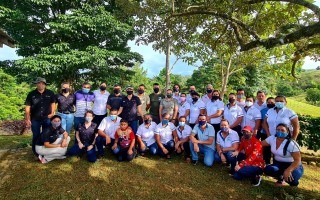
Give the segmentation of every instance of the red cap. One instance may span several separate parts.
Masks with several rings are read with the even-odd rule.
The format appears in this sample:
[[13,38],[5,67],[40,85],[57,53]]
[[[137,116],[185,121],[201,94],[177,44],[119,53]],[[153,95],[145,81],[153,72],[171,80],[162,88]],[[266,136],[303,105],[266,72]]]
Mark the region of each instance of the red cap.
[[251,126],[247,125],[248,126],[244,126],[244,128],[242,130],[244,131],[253,132],[253,130]]

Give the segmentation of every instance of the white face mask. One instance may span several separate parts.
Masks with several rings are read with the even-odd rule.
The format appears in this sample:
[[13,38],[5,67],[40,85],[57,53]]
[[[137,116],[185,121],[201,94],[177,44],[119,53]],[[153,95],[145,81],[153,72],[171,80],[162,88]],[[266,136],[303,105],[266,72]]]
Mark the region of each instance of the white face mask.
[[247,101],[245,103],[247,107],[251,107],[253,104],[253,102]]

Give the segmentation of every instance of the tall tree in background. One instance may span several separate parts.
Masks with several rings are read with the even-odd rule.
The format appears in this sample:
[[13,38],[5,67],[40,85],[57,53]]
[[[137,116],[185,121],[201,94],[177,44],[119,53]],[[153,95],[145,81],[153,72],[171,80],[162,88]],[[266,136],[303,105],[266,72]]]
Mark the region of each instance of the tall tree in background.
[[23,0],[19,1],[3,0],[0,3],[0,19],[1,23],[0,27],[7,31],[18,43],[18,48],[17,53],[24,58],[15,62],[15,67],[23,69],[39,76],[45,76],[50,82],[57,83],[64,81],[74,82],[86,80],[94,80],[98,81],[110,79],[118,73],[118,67],[122,65],[132,67],[136,61],[142,61],[141,55],[131,52],[129,47],[127,47],[127,41],[134,39],[136,32],[134,29],[132,16],[123,16],[123,10],[117,5],[115,0],[107,0],[103,1],[95,0],[84,1],[80,0],[75,0],[71,1],[65,0]]

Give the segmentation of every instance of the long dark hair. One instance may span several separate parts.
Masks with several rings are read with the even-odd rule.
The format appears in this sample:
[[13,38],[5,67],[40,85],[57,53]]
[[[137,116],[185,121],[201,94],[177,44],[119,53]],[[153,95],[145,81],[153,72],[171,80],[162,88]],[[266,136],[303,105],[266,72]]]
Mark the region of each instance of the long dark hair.
[[288,133],[287,137],[284,139],[287,139],[287,143],[286,141],[284,148],[283,149],[283,155],[286,156],[288,147],[291,141],[292,141],[292,137],[291,132],[287,124],[281,123],[280,122],[277,126],[277,127],[281,126],[285,127]]

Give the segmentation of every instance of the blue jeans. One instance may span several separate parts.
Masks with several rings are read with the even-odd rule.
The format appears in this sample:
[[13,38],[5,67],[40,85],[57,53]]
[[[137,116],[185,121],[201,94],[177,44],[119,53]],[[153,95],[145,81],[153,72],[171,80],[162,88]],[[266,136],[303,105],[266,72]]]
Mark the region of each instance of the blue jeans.
[[[205,166],[211,167],[213,165],[214,161],[214,152],[216,151],[205,145],[199,144],[198,144],[200,153],[203,153],[204,155],[204,162]],[[194,145],[190,140],[189,145],[190,143],[190,149],[193,161],[197,161],[198,159],[198,153],[194,151]]]
[[[265,170],[264,168],[264,173],[269,176],[271,176],[277,178],[278,178],[283,175],[284,171],[292,164],[289,162],[280,162],[275,160],[273,164],[266,166]],[[294,180],[290,182],[286,182],[291,186],[296,186],[299,184],[299,180],[302,176],[304,172],[304,169],[301,163],[299,166],[299,167],[292,171],[292,175]]]
[[[237,157],[233,157],[231,156],[233,152],[234,151],[227,151],[229,152],[225,152],[223,153],[226,158],[228,164],[231,164],[231,168],[230,173],[233,174],[235,172],[234,169],[236,165],[237,159]],[[215,154],[215,159],[217,162],[221,162],[221,158],[217,152]]]
[[[96,145],[98,150],[98,154],[102,156],[104,155],[104,148],[102,147],[107,146],[106,143],[106,139],[104,137],[98,136],[96,139]],[[112,147],[114,143],[115,139],[112,139],[111,137],[111,143],[107,145],[111,147]]]
[[134,133],[135,134],[136,134],[138,127],[138,120],[132,120],[134,121],[129,121],[129,125],[132,129]]
[[67,131],[68,134],[70,135],[73,124],[74,118],[74,114],[70,113],[71,114],[65,114],[58,112],[57,115],[59,115],[61,118],[61,125],[64,130]]
[[129,161],[133,160],[135,156],[135,151],[136,151],[133,147],[132,151],[134,152],[132,154],[128,154],[128,149],[130,148],[122,148],[119,144],[113,151],[114,154],[117,155],[118,162],[119,160],[120,162],[125,160],[125,158],[128,162]]
[[[81,154],[83,150],[79,148],[79,145],[77,144],[75,144],[68,150],[67,155],[72,156],[79,155]],[[96,160],[95,145],[90,151],[86,151],[88,161],[91,162],[95,162]],[[86,144],[83,148],[86,149],[89,145]]]
[[168,150],[168,154],[165,154],[160,147],[159,149],[158,147],[158,153],[160,156],[171,155],[171,154],[175,149],[175,144],[173,140],[168,141],[165,145],[164,143],[163,146]]
[[248,178],[252,179],[256,177],[257,175],[261,175],[263,172],[263,171],[260,167],[254,166],[245,166],[243,167],[239,170],[234,173],[233,178],[237,180],[242,180],[244,178]]
[[156,155],[158,151],[158,146],[156,142],[148,146],[147,145],[147,144],[144,140],[143,142],[145,146],[145,149],[142,149],[142,151],[139,144],[139,153],[144,153],[147,151],[147,147],[149,149],[149,153],[152,155]]
[[33,134],[32,139],[32,150],[35,155],[37,155],[36,151],[35,150],[35,145],[41,133],[45,129],[49,127],[51,123],[49,118],[41,120],[31,120],[31,129]]

